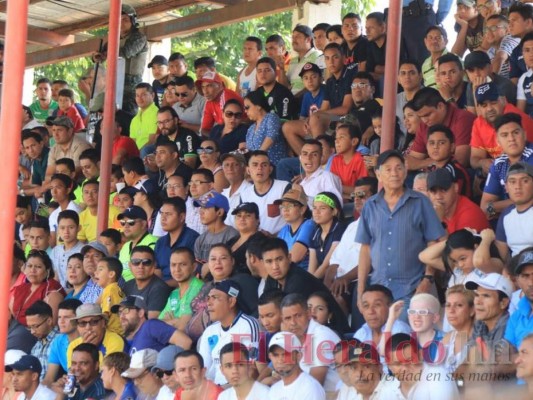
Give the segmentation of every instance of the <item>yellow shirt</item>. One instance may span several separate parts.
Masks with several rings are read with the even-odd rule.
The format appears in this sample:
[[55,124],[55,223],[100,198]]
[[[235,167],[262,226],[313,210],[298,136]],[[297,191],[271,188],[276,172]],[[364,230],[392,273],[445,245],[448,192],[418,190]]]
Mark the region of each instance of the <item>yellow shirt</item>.
[[[88,208],[79,213],[80,225],[80,230],[78,234],[78,240],[89,242],[97,240],[97,216],[92,216]],[[115,206],[111,205],[109,206],[108,225],[109,228],[113,227],[115,221],[120,213],[120,210]]]
[[[106,330],[102,343],[98,346],[99,350],[99,357],[100,369],[103,364],[103,358],[108,354],[115,352],[124,352],[125,348],[125,342],[123,338],[119,335],[113,332]],[[83,343],[83,339],[80,337],[69,343],[67,350],[67,364],[69,369],[71,365],[72,354],[75,347],[82,343]]]
[[114,314],[110,311],[112,306],[120,303],[125,296],[123,292],[120,288],[117,282],[113,282],[105,287],[97,301],[97,304],[101,304],[102,312],[108,317],[107,330],[116,333],[122,336],[123,332],[118,314]]
[[217,72],[218,75],[220,76],[224,83],[224,86],[228,89],[235,91],[236,89],[236,83],[230,78]]
[[130,126],[130,137],[135,141],[138,148],[141,149],[148,141],[150,135],[156,133],[157,129],[157,117],[158,107],[153,103],[145,110],[139,110],[136,116],[132,120]]

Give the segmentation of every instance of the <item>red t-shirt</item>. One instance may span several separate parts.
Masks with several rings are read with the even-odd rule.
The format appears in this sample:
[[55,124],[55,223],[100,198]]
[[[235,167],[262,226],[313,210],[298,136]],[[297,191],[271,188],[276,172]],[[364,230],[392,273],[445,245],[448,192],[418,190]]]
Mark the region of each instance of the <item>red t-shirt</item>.
[[348,164],[347,165],[344,161],[342,154],[335,155],[332,161],[330,172],[338,176],[341,180],[343,186],[354,186],[356,181],[360,178],[368,176],[368,173],[364,163],[364,160],[362,156],[359,152],[356,152]]
[[[470,145],[471,133],[473,123],[476,117],[475,115],[465,110],[459,109],[453,104],[448,104],[448,111],[444,121],[444,125],[450,128],[454,135],[456,146],[466,145]],[[418,153],[427,154],[426,146],[427,140],[428,126],[421,122],[417,132],[411,150]]]
[[[207,385],[206,390],[201,397],[201,400],[215,400],[219,397],[217,396],[224,390],[220,386],[216,385],[211,381],[207,380]],[[183,391],[182,387],[178,388],[175,394],[174,400],[181,400],[181,395]]]
[[458,203],[454,215],[448,220],[443,221],[447,224],[447,229],[449,234],[464,228],[470,228],[474,229],[478,232],[480,232],[484,229],[489,228],[489,224],[485,215],[479,206],[464,196],[459,196]]
[[[479,116],[475,120],[472,129],[472,136],[470,144],[472,148],[478,148],[486,151],[490,157],[494,159],[502,155],[502,148],[497,142],[496,135],[496,131],[493,126],[488,123],[485,119]],[[507,103],[503,111],[504,114],[511,113],[516,113],[520,115],[522,119],[522,126],[525,130],[528,142],[533,142],[533,119],[519,109],[515,106],[509,103]]]
[[243,109],[244,110],[243,100],[239,94],[232,90],[224,88],[220,95],[216,98],[214,100],[208,101],[206,103],[203,116],[201,129],[205,130],[210,131],[212,127],[216,124],[223,124],[223,109],[226,102],[231,99],[234,99],[238,101]]
[[74,132],[78,132],[84,129],[85,125],[83,119],[79,113],[79,112],[75,106],[71,106],[66,112],[59,110],[58,111],[57,115],[59,116],[66,115],[73,122],[74,126]]
[[127,154],[127,158],[139,157],[140,153],[135,141],[129,137],[125,136],[120,136],[115,138],[113,142],[112,155],[113,159],[115,157],[120,149],[125,149]]

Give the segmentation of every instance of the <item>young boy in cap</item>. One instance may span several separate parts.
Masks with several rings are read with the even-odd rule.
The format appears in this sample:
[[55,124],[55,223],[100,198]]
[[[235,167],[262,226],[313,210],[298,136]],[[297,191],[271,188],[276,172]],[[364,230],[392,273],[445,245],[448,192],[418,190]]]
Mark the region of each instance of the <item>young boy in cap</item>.
[[197,261],[205,265],[202,269],[202,275],[207,274],[207,264],[206,264],[211,246],[217,243],[226,243],[232,239],[239,236],[238,230],[224,223],[229,209],[229,203],[226,197],[221,194],[214,191],[210,191],[203,195],[193,202],[194,207],[199,208],[201,224],[206,227],[206,231],[201,234],[195,242],[194,251]]
[[462,58],[467,49],[471,52],[478,48],[481,48],[483,40],[483,29],[484,21],[482,16],[478,12],[475,0],[457,0],[457,10],[456,23],[460,26],[460,30],[457,35],[456,41],[453,46],[451,52]]

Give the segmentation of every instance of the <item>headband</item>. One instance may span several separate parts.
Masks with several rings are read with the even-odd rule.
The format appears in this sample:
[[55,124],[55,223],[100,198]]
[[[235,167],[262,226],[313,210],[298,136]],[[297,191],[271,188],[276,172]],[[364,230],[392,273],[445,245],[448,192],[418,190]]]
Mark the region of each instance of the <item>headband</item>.
[[316,201],[322,202],[326,204],[332,208],[332,209],[336,209],[336,204],[334,200],[328,196],[324,194],[320,194],[316,196],[315,197],[313,201],[314,202],[318,202]]

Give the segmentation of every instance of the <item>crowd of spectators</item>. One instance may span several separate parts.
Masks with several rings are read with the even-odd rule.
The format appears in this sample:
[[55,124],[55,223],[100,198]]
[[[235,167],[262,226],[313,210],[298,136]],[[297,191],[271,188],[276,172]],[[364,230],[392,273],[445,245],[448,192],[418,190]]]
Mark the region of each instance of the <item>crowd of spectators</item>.
[[[449,12],[451,0],[430,1],[404,0],[395,128],[382,126],[387,13],[345,14],[340,25],[294,26],[289,47],[276,32],[242,38],[242,58],[246,66],[234,76],[223,76],[209,55],[190,60],[186,54],[157,55],[147,64],[147,39],[138,28],[136,12],[129,4],[122,8],[120,54],[126,61],[122,107],[116,113],[113,133],[102,129],[105,65],[79,78],[85,108],[64,80],[38,79],[35,102],[24,108],[9,308],[8,347],[2,399],[301,399],[383,399],[532,398],[533,394],[533,64],[533,6],[526,1],[457,0],[456,43],[448,43],[448,32],[440,25]],[[98,225],[102,136],[113,136],[108,227],[100,233]],[[394,136],[394,148],[380,152],[382,135]],[[154,82],[141,82],[143,68],[151,69]],[[104,64],[106,48],[92,58]]]

